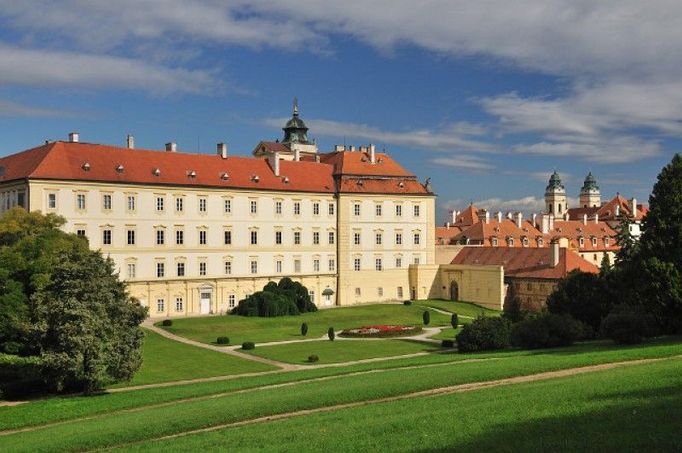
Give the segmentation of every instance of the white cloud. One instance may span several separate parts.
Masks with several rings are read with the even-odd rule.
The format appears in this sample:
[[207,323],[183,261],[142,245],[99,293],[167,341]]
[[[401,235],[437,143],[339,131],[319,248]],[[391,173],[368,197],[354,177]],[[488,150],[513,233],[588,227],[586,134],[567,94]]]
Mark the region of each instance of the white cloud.
[[[533,214],[540,214],[544,212],[545,208],[544,197],[531,195],[513,199],[505,199],[498,197],[476,200],[472,203],[478,208],[487,210],[491,212],[491,216],[498,212],[502,212],[504,216],[509,212],[521,212],[527,217]],[[472,202],[460,199],[456,199],[447,201],[441,204],[441,207],[449,212],[455,210],[463,211]],[[569,206],[579,206],[578,199],[568,197]]]
[[60,52],[13,47],[0,44],[0,85],[55,86],[98,88],[102,87],[109,88],[142,89],[161,94],[178,92],[201,93],[220,87],[212,74],[206,71],[169,68],[135,59],[70,52]]
[[17,117],[15,116],[34,117],[58,117],[73,116],[75,115],[71,112],[61,110],[44,108],[31,106],[26,105],[4,100],[0,100],[0,116],[10,116]]
[[435,165],[465,170],[475,172],[485,172],[495,169],[494,165],[476,156],[458,154],[458,155],[450,157],[440,157],[429,159],[428,162]]

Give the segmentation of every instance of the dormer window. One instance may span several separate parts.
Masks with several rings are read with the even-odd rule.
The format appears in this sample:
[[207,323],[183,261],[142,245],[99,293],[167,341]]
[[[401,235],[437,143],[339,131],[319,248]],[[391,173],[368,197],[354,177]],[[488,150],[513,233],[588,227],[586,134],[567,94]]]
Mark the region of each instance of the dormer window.
[[259,182],[259,176],[257,175],[252,175],[251,177],[251,181],[257,183]]
[[609,238],[607,237],[604,238],[604,243],[605,247],[608,247],[609,245]]
[[543,247],[544,245],[544,240],[542,238],[538,238],[537,242],[539,247]]
[[88,162],[84,162],[81,167],[84,171],[90,171],[91,166],[90,165]]
[[122,164],[118,164],[115,168],[116,172],[119,173],[119,174],[124,172],[124,166]]
[[288,184],[289,183],[289,179],[288,177],[284,177],[283,179],[282,177],[282,181],[284,184]]
[[596,237],[592,237],[592,246],[595,247],[597,246],[597,239]]
[[224,172],[222,174],[221,172],[220,179],[226,181],[230,178],[229,177],[228,173]]
[[579,247],[584,247],[584,239],[581,235],[581,237],[579,237]]
[[522,239],[522,243],[524,247],[528,247],[529,243],[528,238],[524,236]]
[[496,237],[492,237],[491,240],[491,244],[493,247],[497,247],[498,245],[498,239]]
[[192,170],[188,171],[187,174],[188,178],[196,178],[196,172]]
[[152,170],[152,175],[159,177],[161,172],[159,168],[156,168]]
[[514,245],[514,238],[512,237],[508,237],[507,239],[507,243],[509,247],[513,247]]

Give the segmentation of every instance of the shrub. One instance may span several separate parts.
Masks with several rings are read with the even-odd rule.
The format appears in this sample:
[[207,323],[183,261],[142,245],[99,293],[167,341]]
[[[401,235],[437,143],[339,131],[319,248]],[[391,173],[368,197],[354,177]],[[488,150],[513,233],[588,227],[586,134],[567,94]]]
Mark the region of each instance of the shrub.
[[611,339],[618,344],[634,344],[641,343],[648,330],[646,321],[641,310],[627,306],[616,306],[606,317],[603,321],[601,327],[602,335]]
[[451,324],[454,330],[455,329],[457,328],[459,324],[458,321],[458,317],[457,313],[453,313],[451,316]]
[[404,300],[403,303],[404,305],[408,306],[412,305],[412,301],[410,300]]
[[521,301],[519,297],[513,295],[506,299],[504,303],[502,316],[509,320],[512,323],[516,323],[522,321],[527,315],[526,311],[522,310],[521,305]]
[[564,314],[543,313],[531,316],[511,326],[511,341],[513,345],[529,349],[550,347],[569,346],[582,336],[583,332],[583,328],[582,323],[574,319],[570,315]]
[[167,327],[172,326],[173,323],[171,319],[164,319],[162,322],[162,326]]
[[463,353],[467,352],[502,349],[508,347],[510,339],[510,324],[508,320],[500,317],[489,317],[481,316],[469,324],[465,324],[460,333],[456,336],[459,352]]
[[445,348],[453,348],[454,346],[454,340],[449,340],[446,339],[442,340],[441,346]]
[[329,327],[327,332],[329,340],[334,341],[335,337],[335,332],[333,327]]
[[217,338],[216,343],[221,345],[225,345],[229,344],[229,337],[225,336],[221,336]]
[[422,318],[423,316],[423,321],[424,325],[429,325],[430,321],[430,312],[427,310],[426,309],[423,313]]
[[320,361],[318,355],[314,354],[313,354],[309,356],[308,357],[308,362],[312,363]]
[[308,331],[308,324],[305,322],[304,321],[301,325],[300,332],[301,332],[301,336],[306,336]]
[[242,345],[242,349],[245,350],[252,350],[255,348],[255,344],[252,342],[244,342]]
[[305,286],[298,282],[294,282],[290,278],[286,277],[278,281],[280,283],[270,282],[264,286],[262,290],[248,296],[239,302],[238,306],[233,309],[231,314],[246,316],[270,317],[290,315],[298,315],[302,313],[317,311],[317,307],[310,299],[309,293]]
[[44,387],[44,383],[41,375],[41,361],[39,357],[35,356],[24,357],[0,353],[0,399],[18,397],[41,391]]

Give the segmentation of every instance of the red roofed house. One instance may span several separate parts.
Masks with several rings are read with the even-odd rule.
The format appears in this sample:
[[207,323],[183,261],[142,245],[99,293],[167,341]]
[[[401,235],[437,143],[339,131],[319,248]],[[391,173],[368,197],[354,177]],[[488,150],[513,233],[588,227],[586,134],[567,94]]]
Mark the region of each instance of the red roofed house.
[[216,154],[195,154],[178,152],[176,143],[167,143],[165,151],[136,149],[130,135],[126,147],[83,143],[74,132],[67,141],[47,142],[41,146],[0,158],[0,213],[18,205],[30,210],[60,214],[66,218],[65,230],[86,238],[93,249],[100,249],[112,258],[133,295],[150,307],[152,317],[178,316],[226,312],[241,299],[263,287],[269,281],[288,276],[304,283],[317,306],[343,305],[429,296],[430,283],[424,282],[434,265],[434,195],[429,187],[385,153],[377,153],[373,144],[359,149],[338,147],[331,153],[319,154],[315,143],[308,140],[306,127],[295,103],[292,118],[285,124],[283,141],[260,142],[250,157],[229,156],[226,144],[218,144]]

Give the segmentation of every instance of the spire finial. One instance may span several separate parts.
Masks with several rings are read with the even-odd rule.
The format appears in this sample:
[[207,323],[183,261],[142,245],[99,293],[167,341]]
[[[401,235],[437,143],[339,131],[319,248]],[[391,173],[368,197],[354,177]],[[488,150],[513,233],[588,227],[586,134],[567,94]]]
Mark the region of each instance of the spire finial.
[[297,97],[294,97],[293,102],[293,114],[294,116],[298,116],[299,112],[298,103]]

